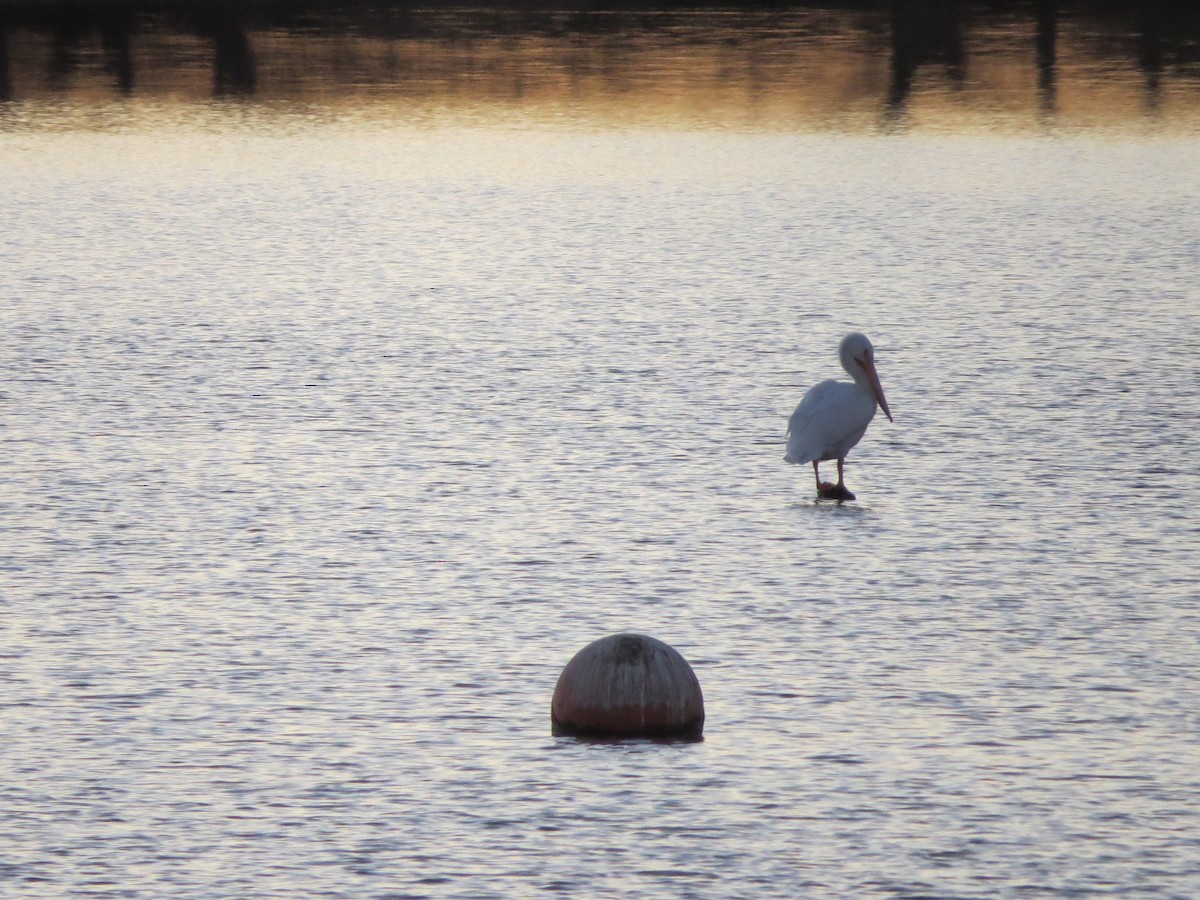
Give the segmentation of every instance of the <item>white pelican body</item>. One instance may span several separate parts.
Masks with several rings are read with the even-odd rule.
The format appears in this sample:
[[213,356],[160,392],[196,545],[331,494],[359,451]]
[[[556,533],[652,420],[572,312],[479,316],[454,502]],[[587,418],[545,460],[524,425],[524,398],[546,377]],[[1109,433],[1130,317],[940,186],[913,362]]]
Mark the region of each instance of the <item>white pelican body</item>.
[[[795,464],[813,463],[819,496],[837,499],[855,499],[844,485],[843,467],[846,455],[861,440],[878,407],[882,407],[888,418],[892,417],[875,368],[873,347],[865,335],[856,332],[845,336],[839,347],[839,356],[842,366],[854,379],[853,383],[830,380],[823,381],[809,389],[789,419],[786,461]],[[818,467],[819,461],[837,460],[839,480],[836,485],[821,482]]]

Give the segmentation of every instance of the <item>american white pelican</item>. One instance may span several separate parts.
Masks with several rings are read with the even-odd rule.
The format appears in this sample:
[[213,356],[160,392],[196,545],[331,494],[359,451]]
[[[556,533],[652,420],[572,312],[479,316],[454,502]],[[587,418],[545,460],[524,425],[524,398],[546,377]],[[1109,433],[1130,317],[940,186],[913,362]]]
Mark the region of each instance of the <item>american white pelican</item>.
[[[813,463],[819,497],[842,500],[854,500],[854,495],[845,487],[843,470],[846,454],[861,440],[879,405],[890,420],[894,422],[875,367],[873,346],[865,335],[855,332],[842,339],[838,351],[841,364],[853,379],[853,384],[830,379],[821,382],[809,389],[789,419],[786,461],[795,464]],[[821,482],[818,469],[819,461],[837,460],[838,480],[836,485]]]

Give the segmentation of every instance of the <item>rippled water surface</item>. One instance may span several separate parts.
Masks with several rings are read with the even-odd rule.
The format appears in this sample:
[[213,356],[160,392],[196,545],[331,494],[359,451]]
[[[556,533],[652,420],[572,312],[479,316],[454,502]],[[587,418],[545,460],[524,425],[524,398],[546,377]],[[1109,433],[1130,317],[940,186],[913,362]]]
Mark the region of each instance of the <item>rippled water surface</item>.
[[[304,897],[989,897],[1200,896],[1200,576],[1199,132],[1185,110],[1196,81],[1168,56],[1148,106],[1144,70],[1112,62],[1113,78],[1055,82],[1049,99],[1126,96],[1130,103],[1098,126],[1060,121],[1031,69],[1027,106],[988,105],[987,86],[921,64],[905,97],[869,76],[833,115],[739,119],[727,94],[710,108],[686,71],[630,87],[639,112],[627,121],[608,81],[568,103],[553,85],[527,101],[439,86],[407,100],[385,85],[339,80],[333,97],[201,99],[139,79],[128,99],[94,96],[81,80],[25,91],[20,59],[39,59],[44,33],[31,29],[9,47],[11,99],[0,106],[0,216],[0,883],[9,896]],[[549,699],[564,663],[592,639],[627,629],[660,637],[691,660],[705,692],[708,725],[701,744],[587,743],[550,736]],[[785,420],[809,383],[838,374],[836,343],[852,328],[871,335],[896,423],[878,418],[847,463],[856,503],[814,503],[810,471],[782,463]],[[250,30],[264,91],[273,41],[300,33]],[[814,108],[775,92],[771,110]],[[1092,34],[1064,14],[1062,34]]]

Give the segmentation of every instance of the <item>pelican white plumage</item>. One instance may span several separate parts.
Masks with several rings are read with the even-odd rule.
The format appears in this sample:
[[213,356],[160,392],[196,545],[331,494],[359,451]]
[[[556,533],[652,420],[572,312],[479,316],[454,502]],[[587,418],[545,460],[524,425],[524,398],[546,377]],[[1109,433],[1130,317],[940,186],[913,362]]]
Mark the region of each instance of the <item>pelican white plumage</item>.
[[[845,486],[843,468],[846,455],[861,440],[878,407],[882,408],[890,421],[894,421],[876,371],[873,346],[865,335],[855,332],[842,339],[838,350],[841,365],[853,379],[853,384],[830,379],[820,382],[809,389],[789,419],[786,461],[795,464],[812,463],[819,497],[843,500],[856,499]],[[837,460],[838,484],[822,483],[819,474],[819,461]]]

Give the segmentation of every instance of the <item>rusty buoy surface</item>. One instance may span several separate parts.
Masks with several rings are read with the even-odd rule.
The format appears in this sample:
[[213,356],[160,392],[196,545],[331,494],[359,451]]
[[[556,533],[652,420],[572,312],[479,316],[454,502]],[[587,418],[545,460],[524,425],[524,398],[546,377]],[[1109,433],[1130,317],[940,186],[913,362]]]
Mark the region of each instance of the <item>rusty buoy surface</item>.
[[674,648],[654,638],[638,634],[622,633],[599,639],[580,650],[560,673],[553,696],[551,713],[552,735],[561,736],[634,737],[700,739],[704,722],[703,697],[699,683],[690,665]]

